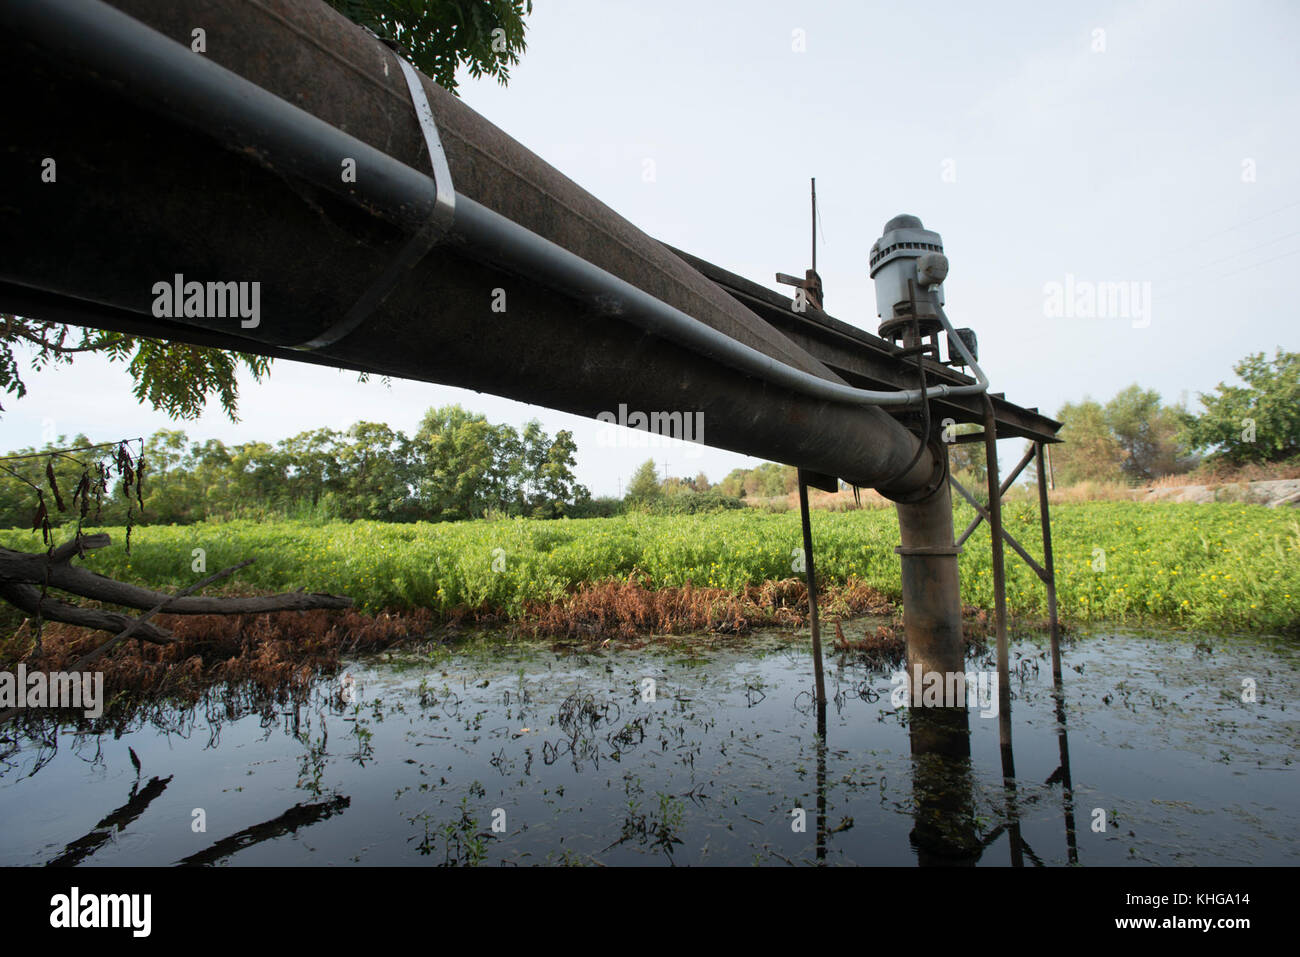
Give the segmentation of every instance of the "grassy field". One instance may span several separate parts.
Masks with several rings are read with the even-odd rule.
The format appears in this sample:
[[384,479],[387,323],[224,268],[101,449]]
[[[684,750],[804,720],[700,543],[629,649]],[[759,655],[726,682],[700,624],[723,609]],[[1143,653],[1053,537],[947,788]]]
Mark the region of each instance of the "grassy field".
[[[107,575],[159,587],[184,585],[196,580],[194,549],[203,549],[208,573],[252,556],[256,563],[237,574],[238,588],[277,591],[299,588],[351,595],[364,610],[490,606],[518,614],[526,602],[558,598],[576,586],[642,572],[656,585],[693,584],[738,589],[749,583],[795,577],[793,559],[800,546],[798,515],[744,510],[683,517],[625,516],[607,519],[390,525],[370,522],[324,524],[235,522],[215,525],[141,527],[134,530],[130,557],[123,550],[124,529],[108,528],[115,544],[85,560],[87,567]],[[1060,608],[1066,621],[1144,621],[1207,629],[1293,633],[1300,631],[1300,521],[1295,510],[1231,504],[1173,505],[1103,502],[1055,506],[1053,526]],[[898,529],[893,509],[813,513],[818,576],[841,583],[854,577],[893,597],[899,596]],[[993,602],[987,526],[971,537],[960,560],[964,602],[990,608]],[[1046,614],[1044,591],[1033,573],[1007,549],[1008,601],[1013,617],[1040,617]],[[1014,501],[1006,506],[1006,526],[1036,558],[1042,555],[1036,508]],[[0,545],[39,551],[40,537],[23,530],[0,531]],[[954,515],[959,532],[974,513],[963,505]]]

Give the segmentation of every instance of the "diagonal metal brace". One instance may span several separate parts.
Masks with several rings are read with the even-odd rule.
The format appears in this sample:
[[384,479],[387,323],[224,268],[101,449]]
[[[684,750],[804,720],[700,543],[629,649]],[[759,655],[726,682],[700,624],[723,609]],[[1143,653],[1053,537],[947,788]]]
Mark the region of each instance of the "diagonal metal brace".
[[[1034,454],[1032,446],[1024,455],[1018,464],[1001,484],[999,491],[999,497],[1003,496],[1031,460]],[[981,522],[988,517],[987,512],[976,505],[977,515],[957,540],[956,544],[962,545],[977,528]],[[985,438],[982,433],[978,433],[981,441]]]
[[[1003,526],[1001,532],[1002,537],[1033,570],[1044,583],[1049,583],[1049,575],[1045,568],[1036,561]],[[988,510],[950,474],[949,479],[951,485],[973,506],[981,517],[992,522]]]

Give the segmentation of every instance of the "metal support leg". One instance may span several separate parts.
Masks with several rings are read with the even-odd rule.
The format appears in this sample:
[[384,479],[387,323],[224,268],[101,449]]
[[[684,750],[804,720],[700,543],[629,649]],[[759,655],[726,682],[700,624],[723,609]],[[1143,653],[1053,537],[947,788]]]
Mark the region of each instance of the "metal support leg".
[[984,399],[985,413],[984,430],[989,501],[988,508],[991,528],[992,558],[996,624],[997,658],[1000,714],[1009,714],[1009,673],[1004,555],[1002,529],[1002,514],[996,441],[996,421],[992,401],[986,395]]
[[[826,703],[820,635],[816,596],[816,584],[808,498],[808,487],[804,470],[798,469],[798,478],[802,531],[809,606],[809,615],[814,661],[816,692],[816,703],[820,714],[824,715]],[[824,728],[824,716],[819,725]]]
[[826,718],[827,702],[825,690],[816,589],[816,583],[808,497],[808,484],[804,470],[798,469],[798,479],[803,543],[809,607],[809,617],[814,663],[817,734],[815,745],[817,749],[817,778],[816,857],[819,864],[824,862],[826,854],[826,794],[825,785],[826,763]]
[[1035,443],[1037,463],[1037,477],[1044,557],[1043,566],[1049,616],[1054,689],[1059,698],[1062,692],[1062,671],[1057,598],[1054,571],[1054,563],[1043,442]]
[[989,500],[988,508],[992,547],[992,558],[995,599],[999,707],[998,713],[1000,746],[1009,823],[1012,866],[1023,866],[1023,848],[1020,840],[1018,812],[1015,795],[1015,773],[1011,737],[1009,667],[1001,497],[997,449],[996,417],[991,399],[986,394],[983,398],[984,410],[984,432]]
[[1048,495],[1050,473],[1045,456],[1048,448],[1041,442],[1035,444],[1040,513],[1044,554],[1043,564],[1049,617],[1055,711],[1058,724],[1058,742],[1060,754],[1059,772],[1063,790],[1068,860],[1072,865],[1078,862],[1077,838],[1073,804],[1073,796],[1069,757],[1060,645],[1060,635]]

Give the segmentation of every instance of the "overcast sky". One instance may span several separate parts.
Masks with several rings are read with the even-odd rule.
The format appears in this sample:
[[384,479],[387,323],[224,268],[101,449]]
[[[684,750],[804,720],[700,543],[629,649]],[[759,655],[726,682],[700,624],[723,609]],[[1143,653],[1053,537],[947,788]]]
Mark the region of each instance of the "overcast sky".
[[[1300,347],[1294,292],[1300,248],[1300,5],[1293,3],[864,3],[539,0],[528,24],[528,48],[508,88],[464,78],[464,101],[651,235],[775,289],[775,271],[799,273],[808,266],[808,178],[816,175],[823,220],[818,262],[831,315],[874,331],[877,323],[866,256],[887,218],[911,212],[941,234],[951,263],[946,310],[957,325],[974,327],[994,390],[1049,413],[1086,394],[1103,400],[1135,381],[1173,401],[1212,389],[1246,353]],[[516,426],[535,416],[551,431],[572,429],[579,444],[578,477],[596,494],[613,494],[651,454],[674,475],[705,471],[713,481],[749,459],[712,449],[604,449],[589,420],[462,390],[408,382],[358,384],[354,374],[277,361],[268,383],[241,385],[239,424],[229,423],[215,404],[200,420],[179,424],[134,404],[124,367],[81,358],[72,369],[27,375],[28,398],[3,397],[3,447],[40,444],[49,432],[107,440],[177,426],[196,438],[274,441],[306,429],[370,419],[412,432],[426,407],[455,402]],[[1084,315],[1090,283],[1130,283],[1134,295],[1122,317]],[[1072,308],[1053,305],[1053,282],[1072,293]]]

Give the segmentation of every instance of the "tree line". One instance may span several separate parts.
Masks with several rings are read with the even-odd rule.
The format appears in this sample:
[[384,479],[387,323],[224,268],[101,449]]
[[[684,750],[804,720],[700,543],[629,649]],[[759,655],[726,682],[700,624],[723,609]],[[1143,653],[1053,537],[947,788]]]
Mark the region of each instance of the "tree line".
[[[491,424],[483,415],[452,405],[428,410],[413,437],[380,423],[358,422],[346,430],[312,429],[273,444],[255,441],[229,446],[219,440],[191,441],[182,430],[160,430],[143,441],[143,513],[137,508],[134,521],[141,524],[179,524],[244,517],[287,517],[398,522],[459,520],[495,515],[552,518],[583,510],[591,495],[575,480],[576,446],[572,433],[562,429],[552,438],[535,419],[518,430],[508,424]],[[12,453],[37,457],[0,461],[0,527],[30,526],[36,502],[32,485],[48,489],[47,466],[61,489],[75,489],[84,464],[98,453],[47,456],[51,450],[91,445],[83,435]],[[119,488],[104,497],[100,523],[125,524],[128,506]]]
[[1090,398],[1064,405],[1058,413],[1063,442],[1051,448],[1056,481],[1068,485],[1089,481],[1140,483],[1189,472],[1200,466],[1237,468],[1250,465],[1267,466],[1291,461],[1300,455],[1300,353],[1288,353],[1279,348],[1271,360],[1263,352],[1249,355],[1233,366],[1242,385],[1220,383],[1212,393],[1198,394],[1203,411],[1193,414],[1180,403],[1165,404],[1158,392],[1132,384],[1104,404]]
[[[316,428],[272,444],[254,441],[231,446],[215,439],[195,443],[181,430],[160,430],[143,442],[143,507],[128,516],[136,523],[178,524],[252,516],[405,522],[458,520],[498,515],[544,518],[609,516],[630,509],[677,514],[743,506],[746,499],[777,499],[797,489],[796,469],[773,463],[733,470],[715,485],[702,472],[693,477],[660,477],[651,459],[633,474],[623,498],[593,498],[575,478],[577,446],[569,430],[549,436],[535,419],[518,430],[452,404],[427,411],[413,437],[380,423],[360,422],[343,431]],[[1219,384],[1214,393],[1199,395],[1203,411],[1195,416],[1179,405],[1164,405],[1158,392],[1131,385],[1105,403],[1087,398],[1060,408],[1062,442],[1051,449],[1056,482],[1067,485],[1088,481],[1150,481],[1198,467],[1284,464],[1300,457],[1300,354],[1279,350],[1271,361],[1263,353],[1248,356],[1235,366],[1242,385]],[[0,527],[30,526],[37,503],[34,487],[49,488],[47,468],[67,498],[76,489],[89,454],[50,455],[51,450],[90,445],[83,435],[15,453],[34,457],[0,460]],[[970,488],[985,483],[981,444],[950,445],[952,471]],[[128,524],[127,503],[119,488],[105,497],[98,523]],[[58,521],[53,500],[45,504],[51,520]]]

